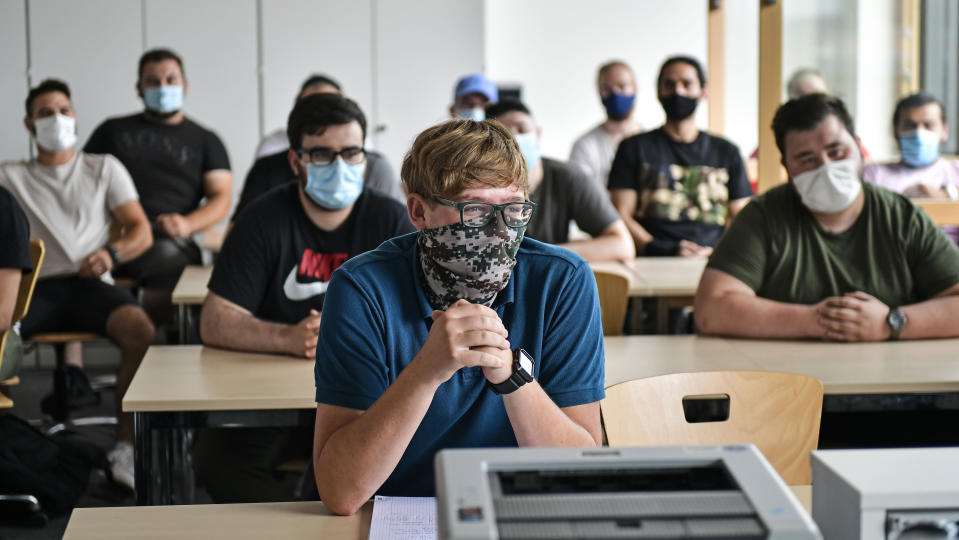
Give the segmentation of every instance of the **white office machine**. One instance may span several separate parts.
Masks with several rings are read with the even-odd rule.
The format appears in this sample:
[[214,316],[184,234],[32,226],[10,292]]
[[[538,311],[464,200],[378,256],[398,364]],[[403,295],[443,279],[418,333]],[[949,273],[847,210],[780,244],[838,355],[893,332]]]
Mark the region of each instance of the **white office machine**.
[[959,538],[959,448],[898,448],[894,449],[822,450],[812,452],[813,494],[813,517],[827,540],[883,539],[892,540],[947,538]]
[[435,459],[438,537],[446,539],[585,539],[652,538],[821,539],[813,521],[755,446],[695,447],[459,449],[440,451]]

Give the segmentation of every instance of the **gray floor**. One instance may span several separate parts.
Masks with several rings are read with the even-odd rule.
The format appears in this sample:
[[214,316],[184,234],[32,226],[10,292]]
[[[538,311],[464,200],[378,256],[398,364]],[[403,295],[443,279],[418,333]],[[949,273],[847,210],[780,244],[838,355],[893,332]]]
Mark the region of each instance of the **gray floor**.
[[[40,406],[41,398],[52,391],[52,372],[55,364],[52,347],[44,346],[26,356],[20,374],[21,384],[11,388],[10,394],[16,405],[9,412],[42,428],[51,425],[49,419],[44,419]],[[102,471],[94,470],[91,474],[89,487],[79,502],[79,507],[130,506],[135,502],[132,492],[111,482]],[[119,363],[119,351],[107,341],[88,343],[84,345],[84,356],[85,370],[89,378],[93,379],[98,376],[114,374]],[[62,537],[70,516],[63,516],[50,521],[43,528],[22,528],[0,523],[0,540],[11,540],[58,539]],[[114,440],[114,426],[84,426],[71,428],[70,435],[94,444],[105,452],[112,448]],[[74,418],[94,416],[113,416],[115,412],[113,389],[101,390],[101,401],[99,405],[78,410],[71,413]],[[197,490],[197,503],[210,502],[208,496],[201,490]]]

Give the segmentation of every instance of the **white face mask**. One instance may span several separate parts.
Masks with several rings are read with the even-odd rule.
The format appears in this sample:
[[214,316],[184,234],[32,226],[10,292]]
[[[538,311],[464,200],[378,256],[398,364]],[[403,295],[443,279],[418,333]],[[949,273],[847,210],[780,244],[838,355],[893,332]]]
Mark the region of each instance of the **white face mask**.
[[39,146],[48,151],[53,152],[57,152],[71,148],[75,145],[77,139],[76,130],[76,118],[58,114],[34,120],[35,132],[35,138]]
[[825,163],[819,168],[799,174],[792,179],[792,183],[799,194],[803,203],[809,210],[819,213],[833,213],[841,211],[850,206],[862,190],[862,182],[858,175],[857,160],[850,158],[837,161]]

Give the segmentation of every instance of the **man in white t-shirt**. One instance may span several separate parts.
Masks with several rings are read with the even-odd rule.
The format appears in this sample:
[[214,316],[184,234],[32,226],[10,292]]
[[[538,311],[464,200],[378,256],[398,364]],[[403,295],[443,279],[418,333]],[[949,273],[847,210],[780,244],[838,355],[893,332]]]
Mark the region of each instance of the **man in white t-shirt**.
[[[912,198],[944,198],[959,199],[959,162],[945,159],[940,156],[940,145],[948,139],[948,126],[945,119],[945,111],[941,102],[931,94],[920,92],[904,98],[897,103],[893,117],[893,129],[900,149],[901,159],[895,163],[867,165],[864,170],[864,179],[885,188]],[[947,226],[942,228],[954,242],[959,243],[959,227]]]
[[611,61],[600,67],[597,80],[598,90],[607,115],[607,120],[590,130],[575,141],[570,154],[569,163],[581,169],[590,179],[594,180],[605,189],[608,184],[608,176],[617,147],[624,138],[637,134],[641,131],[641,124],[634,118],[635,102],[637,91],[634,74],[629,66],[621,61]]
[[[122,359],[117,378],[117,408],[144,354],[154,338],[154,328],[149,318],[128,289],[108,284],[110,272],[117,264],[134,259],[150,247],[153,241],[149,223],[139,201],[132,179],[121,163],[114,156],[76,151],[76,118],[67,84],[56,80],[46,80],[28,93],[24,123],[36,141],[37,158],[27,161],[0,163],[0,185],[10,191],[27,215],[31,236],[44,240],[46,253],[28,313],[21,323],[21,332],[25,339],[37,333],[73,331],[98,333],[107,336],[121,348]],[[133,423],[131,414],[118,414],[116,447],[108,455],[114,480],[133,488]],[[114,222],[122,231],[121,237],[111,240],[109,232]]]

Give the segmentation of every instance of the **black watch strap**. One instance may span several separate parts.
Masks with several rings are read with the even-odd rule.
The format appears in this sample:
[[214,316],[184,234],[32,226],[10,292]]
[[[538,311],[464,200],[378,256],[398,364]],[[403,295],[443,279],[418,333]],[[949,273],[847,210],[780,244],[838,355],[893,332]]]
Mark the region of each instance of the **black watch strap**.
[[109,256],[110,256],[114,266],[117,266],[119,263],[119,258],[117,250],[111,245],[108,243],[104,245],[104,249],[108,252]]
[[532,372],[527,372],[520,360],[522,354],[532,367],[532,358],[524,349],[516,349],[513,353],[513,359],[512,372],[509,378],[500,383],[494,384],[487,380],[487,385],[495,394],[504,395],[511,393],[515,391],[527,383],[533,381]]

